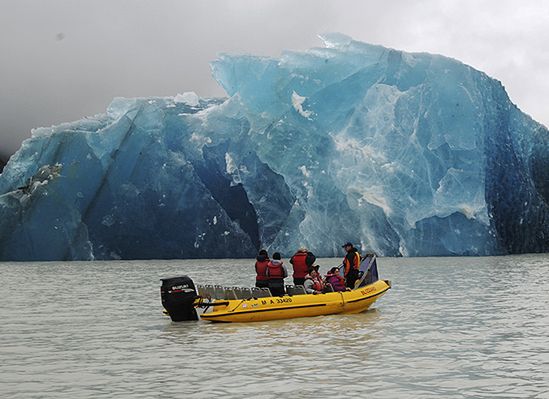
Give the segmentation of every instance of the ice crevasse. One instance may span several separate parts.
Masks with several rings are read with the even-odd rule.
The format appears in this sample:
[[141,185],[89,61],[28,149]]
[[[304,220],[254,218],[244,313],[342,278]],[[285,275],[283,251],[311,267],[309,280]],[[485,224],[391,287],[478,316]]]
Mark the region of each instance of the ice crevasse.
[[278,58],[223,54],[211,64],[213,75],[226,92],[227,98],[204,99],[191,92],[163,98],[115,98],[104,114],[48,128],[38,128],[9,161],[0,176],[0,260],[134,259],[252,257],[260,247],[290,255],[298,246],[307,246],[319,256],[341,255],[341,243],[351,241],[362,248],[385,256],[484,255],[549,251],[549,130],[519,110],[510,100],[500,82],[454,59],[425,53],[410,53],[359,42],[340,34],[322,35],[325,46],[302,52],[285,52]]

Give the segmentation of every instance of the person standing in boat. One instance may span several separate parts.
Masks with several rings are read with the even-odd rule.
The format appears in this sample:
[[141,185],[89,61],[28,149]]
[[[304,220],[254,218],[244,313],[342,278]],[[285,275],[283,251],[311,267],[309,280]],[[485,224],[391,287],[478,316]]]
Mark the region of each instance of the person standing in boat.
[[305,276],[308,274],[308,270],[312,267],[316,259],[316,256],[306,248],[302,247],[291,257],[290,262],[293,267],[293,277],[294,285],[303,285],[305,280]]
[[347,242],[342,246],[347,253],[343,260],[345,284],[349,289],[354,289],[355,283],[358,278],[359,270],[361,259],[360,253],[358,251],[351,242]]
[[273,259],[268,263],[266,272],[268,279],[268,286],[273,296],[285,296],[284,280],[288,275],[286,267],[283,264],[280,253],[274,252],[272,257]]
[[268,254],[268,253],[265,249],[260,250],[256,259],[255,265],[256,275],[256,282],[255,286],[259,288],[268,288],[267,266],[270,260]]

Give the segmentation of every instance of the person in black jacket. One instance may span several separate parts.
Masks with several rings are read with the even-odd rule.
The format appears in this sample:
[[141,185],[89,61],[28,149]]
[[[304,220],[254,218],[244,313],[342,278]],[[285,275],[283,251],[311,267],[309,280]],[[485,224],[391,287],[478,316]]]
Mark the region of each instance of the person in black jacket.
[[360,265],[361,261],[361,255],[352,243],[348,242],[341,246],[345,249],[346,253],[347,252],[343,260],[345,283],[346,281],[346,287],[353,289],[355,288],[355,283],[358,278]]

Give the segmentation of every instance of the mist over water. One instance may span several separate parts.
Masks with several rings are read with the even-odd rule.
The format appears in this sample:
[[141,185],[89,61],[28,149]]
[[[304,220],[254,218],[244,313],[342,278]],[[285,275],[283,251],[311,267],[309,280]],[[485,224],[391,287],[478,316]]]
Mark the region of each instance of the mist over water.
[[[440,258],[381,258],[379,264],[381,278],[392,280],[393,288],[366,313],[242,324],[214,324],[203,321],[197,322],[173,323],[162,314],[159,289],[161,278],[186,274],[201,284],[253,285],[253,260],[200,260],[21,263],[0,263],[0,358],[0,398],[84,398],[115,397],[119,398],[242,397],[324,397],[489,398],[549,398],[549,254],[502,257]],[[320,259],[322,273],[339,263],[339,259]]]

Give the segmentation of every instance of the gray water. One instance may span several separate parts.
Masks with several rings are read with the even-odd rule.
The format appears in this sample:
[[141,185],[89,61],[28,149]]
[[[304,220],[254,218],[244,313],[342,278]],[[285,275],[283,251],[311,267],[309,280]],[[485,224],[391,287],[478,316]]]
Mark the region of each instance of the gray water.
[[[178,398],[187,397],[264,398],[353,397],[412,398],[549,398],[549,255],[521,256],[464,258],[382,258],[379,262],[381,276],[393,281],[393,288],[366,313],[243,324],[215,324],[204,322],[173,323],[161,313],[159,278],[189,274],[197,284],[253,285],[252,260],[79,262],[51,263],[0,263],[0,398]],[[339,261],[332,259],[320,261],[324,272]]]

